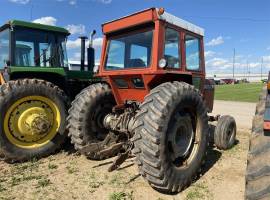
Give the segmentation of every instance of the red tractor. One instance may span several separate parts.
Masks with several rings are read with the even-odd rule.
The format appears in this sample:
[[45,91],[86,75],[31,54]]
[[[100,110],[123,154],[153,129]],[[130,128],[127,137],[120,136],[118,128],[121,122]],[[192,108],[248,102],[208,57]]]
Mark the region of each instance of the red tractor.
[[206,154],[209,143],[209,121],[218,120],[214,138],[216,146],[222,149],[230,148],[234,144],[236,131],[236,127],[234,119],[228,116],[216,117],[211,117],[207,114],[212,111],[213,106],[214,88],[205,78],[204,49],[203,40],[204,30],[201,28],[167,13],[162,9],[152,8],[106,23],[102,26],[104,38],[100,65],[96,76],[102,79],[101,83],[94,84],[85,89],[76,97],[69,112],[70,116],[68,120],[71,140],[77,150],[91,159],[103,159],[119,155],[109,170],[114,170],[127,158],[131,155],[135,155],[140,174],[149,182],[152,187],[160,191],[169,193],[174,192],[179,192],[190,184],[200,170]]

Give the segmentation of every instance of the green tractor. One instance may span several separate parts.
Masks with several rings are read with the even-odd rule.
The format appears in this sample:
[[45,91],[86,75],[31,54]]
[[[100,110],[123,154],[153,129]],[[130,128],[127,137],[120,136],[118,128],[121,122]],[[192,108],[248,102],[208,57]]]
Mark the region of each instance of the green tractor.
[[[66,128],[67,113],[71,100],[86,86],[87,86],[96,80],[91,78],[94,65],[94,50],[90,43],[87,60],[88,61],[87,70],[85,64],[85,45],[86,37],[81,38],[82,49],[81,52],[81,69],[77,71],[73,71],[69,70],[66,47],[66,43],[69,33],[66,29],[58,27],[38,24],[15,20],[12,20],[0,27],[0,134],[0,159],[8,162],[23,161],[38,157],[49,155],[61,147],[67,137]],[[95,31],[91,35],[93,38]]]

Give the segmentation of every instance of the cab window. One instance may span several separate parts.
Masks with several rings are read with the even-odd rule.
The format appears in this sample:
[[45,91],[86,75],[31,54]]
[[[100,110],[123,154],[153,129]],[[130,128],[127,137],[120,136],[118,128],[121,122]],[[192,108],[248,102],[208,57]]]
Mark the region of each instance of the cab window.
[[16,41],[15,56],[16,67],[17,66],[35,66],[34,57],[34,43],[32,42],[20,41]]
[[148,57],[149,55],[147,51],[148,51],[147,47],[142,46],[133,44],[132,46],[131,44],[131,60],[140,59],[143,63],[143,65],[148,66],[149,66],[150,62],[150,58]]
[[165,37],[165,41],[164,58],[166,59],[168,63],[168,67],[173,68],[179,68],[180,66],[179,49],[179,35],[178,31],[175,30],[170,28],[166,28]]
[[68,67],[65,44],[66,44],[65,36],[59,35],[44,31],[32,30],[25,29],[21,28],[17,28],[15,34],[15,66],[26,66],[49,67]]
[[186,61],[186,68],[189,70],[198,71],[200,68],[200,42],[199,38],[197,38],[193,36],[187,34],[185,37],[185,43]]
[[136,33],[131,33],[127,35],[114,38],[108,40],[108,45],[106,54],[106,58],[105,69],[108,70],[119,70],[129,68],[145,68],[150,66],[152,52],[153,30],[149,30],[144,32]]
[[0,33],[0,69],[3,69],[6,63],[9,59],[9,29],[7,29],[1,32]]

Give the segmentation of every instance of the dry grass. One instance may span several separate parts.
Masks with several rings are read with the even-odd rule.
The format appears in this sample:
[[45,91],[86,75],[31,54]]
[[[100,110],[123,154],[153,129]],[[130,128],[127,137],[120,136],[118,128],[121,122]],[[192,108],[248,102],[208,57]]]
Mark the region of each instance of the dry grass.
[[239,133],[237,138],[241,141],[236,147],[226,152],[222,152],[215,149],[210,152],[206,165],[203,176],[184,191],[176,195],[168,195],[162,194],[152,189],[142,177],[138,176],[136,165],[132,165],[132,159],[127,160],[119,170],[111,173],[107,172],[111,159],[103,161],[91,161],[82,156],[70,155],[66,152],[61,152],[56,155],[43,159],[25,163],[12,165],[0,162],[0,199],[6,200],[10,199],[42,199],[46,200],[53,199],[66,200],[66,199],[121,200],[138,200],[142,199],[165,200],[176,200],[216,199],[220,200],[225,199],[243,199],[245,166],[248,137],[248,133]]

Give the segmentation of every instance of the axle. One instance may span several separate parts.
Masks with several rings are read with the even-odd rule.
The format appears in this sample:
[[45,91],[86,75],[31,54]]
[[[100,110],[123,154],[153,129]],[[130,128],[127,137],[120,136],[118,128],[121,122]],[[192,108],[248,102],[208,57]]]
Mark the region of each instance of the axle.
[[129,134],[132,134],[133,127],[135,120],[135,116],[131,114],[133,113],[127,112],[123,112],[125,113],[119,114],[111,113],[105,116],[103,123],[104,127],[110,130],[128,134],[129,136],[133,136]]

